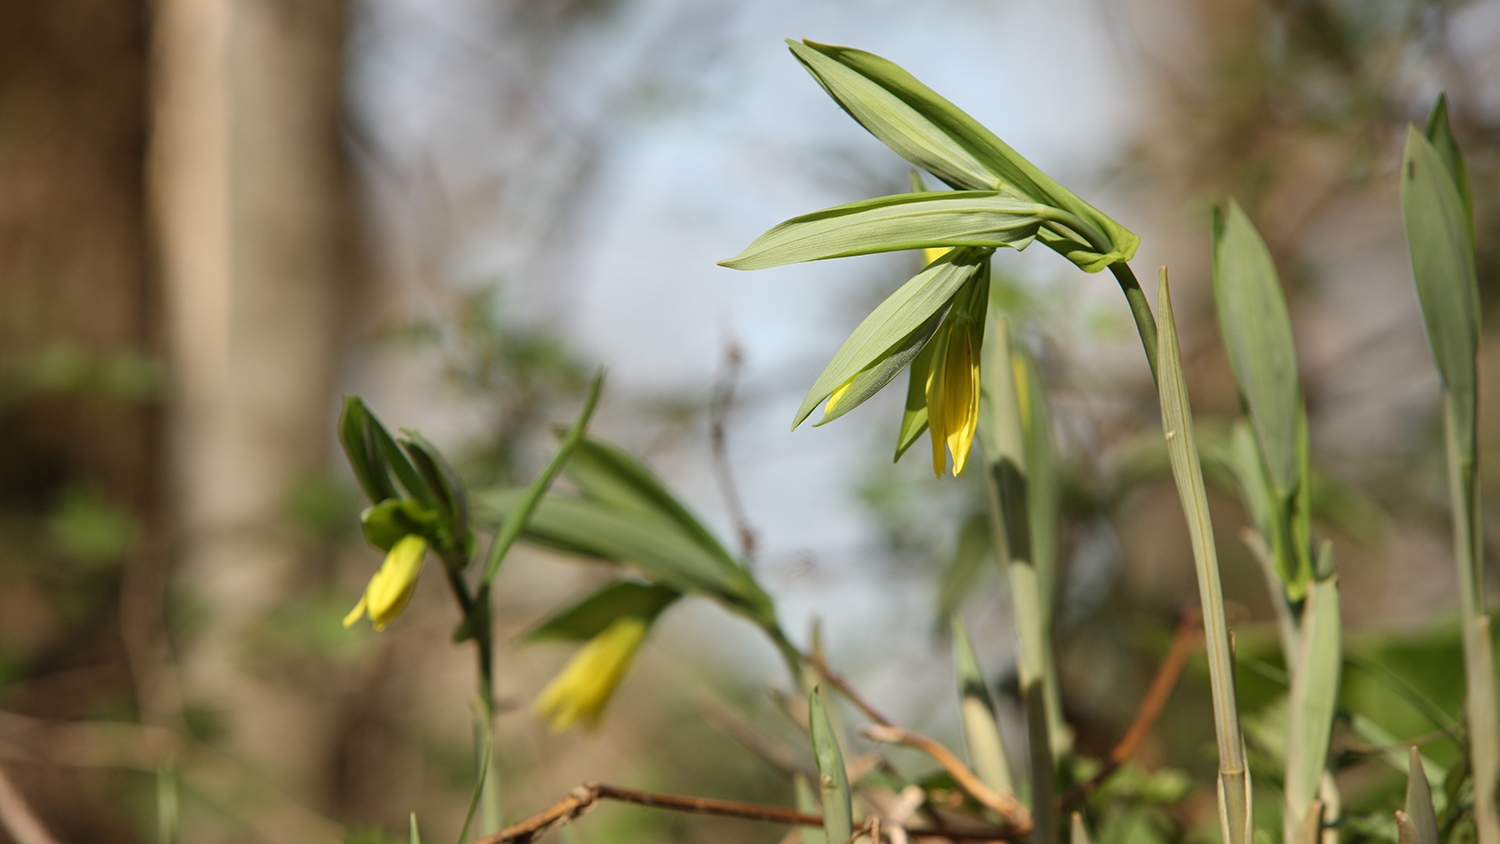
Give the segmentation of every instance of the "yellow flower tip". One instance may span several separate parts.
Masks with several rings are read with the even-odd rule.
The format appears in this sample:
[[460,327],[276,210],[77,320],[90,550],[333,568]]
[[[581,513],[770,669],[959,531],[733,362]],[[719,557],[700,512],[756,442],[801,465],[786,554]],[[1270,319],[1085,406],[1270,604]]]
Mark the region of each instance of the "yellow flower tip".
[[926,264],[929,265],[940,259],[952,249],[952,247],[930,247],[923,249],[923,257]]
[[367,613],[377,631],[383,631],[387,625],[401,614],[413,594],[427,548],[426,540],[414,534],[405,536],[392,546],[380,568],[371,579],[359,603],[344,619],[345,627],[351,626]]
[[837,405],[847,393],[854,380],[853,376],[832,392],[825,403],[824,410],[823,421],[827,421],[829,416],[833,414]]
[[948,454],[952,455],[954,476],[961,475],[965,469],[978,423],[980,397],[979,368],[981,335],[967,322],[959,321],[945,327],[933,341],[939,343],[927,381],[926,395],[929,417],[929,434],[932,443],[935,473],[940,477],[946,467]]
[[346,629],[352,626],[365,615],[367,602],[363,594],[358,603],[343,619],[343,625]]
[[607,703],[628,669],[648,630],[648,621],[635,617],[621,617],[582,647],[538,696],[533,705],[534,714],[547,722],[551,732],[562,733],[582,721],[590,730],[597,726]]

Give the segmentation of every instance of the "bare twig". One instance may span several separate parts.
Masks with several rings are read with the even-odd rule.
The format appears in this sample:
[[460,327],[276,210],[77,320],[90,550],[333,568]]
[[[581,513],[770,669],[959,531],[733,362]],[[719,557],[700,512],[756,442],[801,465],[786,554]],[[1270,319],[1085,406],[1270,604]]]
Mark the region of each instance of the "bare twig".
[[10,780],[3,767],[0,767],[0,822],[18,844],[59,844],[42,823]]
[[[541,835],[590,811],[603,799],[680,812],[798,825],[821,826],[822,817],[779,807],[678,795],[659,794],[589,781],[575,789],[565,797],[542,812],[480,840],[476,844],[529,844]],[[907,829],[907,836],[922,838],[944,838],[967,841],[1011,841],[1024,833],[1015,829],[982,828],[970,830]],[[862,827],[856,838],[872,831],[873,819]]]
[[735,482],[727,446],[727,420],[734,403],[736,386],[743,363],[743,353],[737,341],[730,337],[725,344],[722,368],[713,388],[709,409],[709,415],[714,474],[735,529],[744,563],[748,566],[753,564],[757,543],[757,534],[749,522]]
[[1157,671],[1135,717],[1124,735],[1111,751],[1102,769],[1091,779],[1072,788],[1059,799],[1061,810],[1065,812],[1075,807],[1100,786],[1132,756],[1153,725],[1178,681],[1190,652],[1198,643],[1201,637],[1202,623],[1201,611],[1194,607],[1183,614],[1178,623],[1169,651]]
[[924,735],[894,725],[873,725],[863,729],[862,734],[876,741],[914,747],[929,755],[946,770],[958,786],[984,806],[998,813],[1017,835],[1029,834],[1034,826],[1030,811],[1012,795],[999,793],[980,780],[967,766],[942,744]]

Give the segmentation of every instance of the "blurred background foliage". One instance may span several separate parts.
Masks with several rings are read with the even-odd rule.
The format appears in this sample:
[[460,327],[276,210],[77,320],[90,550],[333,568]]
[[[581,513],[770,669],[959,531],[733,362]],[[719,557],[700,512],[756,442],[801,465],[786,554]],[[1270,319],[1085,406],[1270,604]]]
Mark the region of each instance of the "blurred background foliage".
[[[338,624],[379,559],[359,538],[356,489],[332,446],[339,393],[363,393],[390,424],[418,427],[450,453],[473,488],[524,482],[541,464],[599,362],[616,370],[595,426],[653,465],[724,536],[746,536],[795,636],[822,618],[829,660],[898,720],[952,742],[959,732],[944,631],[950,609],[968,616],[987,672],[1013,693],[1015,657],[1002,581],[989,561],[978,477],[935,483],[919,460],[888,464],[893,403],[874,400],[835,438],[781,428],[828,351],[906,264],[870,258],[839,274],[728,281],[708,271],[753,234],[798,210],[902,189],[906,165],[841,124],[779,47],[782,34],[869,47],[917,70],[1016,145],[1142,235],[1141,265],[1172,264],[1188,377],[1208,464],[1239,404],[1208,300],[1208,208],[1233,194],[1265,235],[1287,288],[1310,419],[1318,529],[1337,545],[1350,654],[1342,703],[1448,765],[1461,692],[1437,396],[1400,231],[1395,173],[1401,135],[1443,89],[1471,172],[1486,323],[1481,345],[1481,429],[1489,543],[1500,529],[1494,306],[1500,294],[1500,4],[1487,0],[1161,0],[899,4],[873,2],[260,0],[62,1],[0,4],[0,681],[0,769],[58,841],[136,842],[156,837],[158,764],[176,758],[183,841],[388,840],[416,809],[433,841],[458,833],[472,782],[470,657],[448,644],[453,618],[434,577],[423,579],[408,616],[381,636]],[[1128,724],[1195,588],[1186,533],[1157,434],[1155,396],[1116,293],[1029,259],[998,276],[992,293],[1013,313],[1050,392],[1061,467],[1057,635],[1065,707],[1083,752],[1103,757]],[[569,653],[559,646],[503,647],[497,669],[504,802],[512,818],[537,810],[588,778],[652,789],[789,804],[790,783],[760,756],[804,744],[765,691],[786,684],[769,649],[713,608],[689,602],[669,610],[596,734],[547,735],[528,703]],[[1119,804],[1096,831],[1110,844],[1213,839],[1213,794],[1187,787],[1214,769],[1206,669],[1196,661],[1131,767],[1093,805]],[[1262,580],[1239,538],[1245,519],[1223,479],[1213,499],[1254,764],[1275,770],[1276,696],[1285,684]],[[596,570],[528,549],[497,580],[496,630],[505,642],[602,581]],[[776,829],[610,806],[571,831],[576,841],[774,840]],[[1403,780],[1347,730],[1337,731],[1350,838],[1380,837]],[[1050,54],[992,55],[966,70],[973,47],[1033,40]],[[1001,719],[1015,741],[1021,725],[1011,698]],[[733,156],[693,149],[735,142]]]

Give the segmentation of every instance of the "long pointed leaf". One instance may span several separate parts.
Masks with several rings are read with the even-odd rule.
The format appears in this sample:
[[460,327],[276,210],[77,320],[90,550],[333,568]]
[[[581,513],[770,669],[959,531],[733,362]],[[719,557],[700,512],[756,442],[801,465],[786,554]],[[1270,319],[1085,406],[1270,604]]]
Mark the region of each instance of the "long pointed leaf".
[[790,219],[763,233],[739,255],[720,263],[725,267],[742,270],[755,270],[795,263],[884,252],[941,247],[1013,248],[1024,249],[1035,237],[1049,210],[1033,202],[1002,191],[942,191],[936,192],[896,194],[829,208]]
[[1286,804],[1284,831],[1289,837],[1306,824],[1309,809],[1317,800],[1327,767],[1329,743],[1339,694],[1342,659],[1340,608],[1336,577],[1331,572],[1333,566],[1331,544],[1325,543],[1320,554],[1320,579],[1312,585],[1302,613],[1299,654],[1292,673],[1285,784]]
[[814,687],[809,700],[809,724],[812,748],[820,775],[820,786],[825,832],[829,843],[848,842],[853,833],[851,792],[842,753],[819,690]]
[[999,794],[1014,794],[1014,787],[1004,745],[996,719],[994,706],[967,631],[960,616],[953,614],[952,621],[955,673],[958,680],[963,730],[970,761],[975,773],[983,783]]
[[1091,246],[1080,250],[1077,239],[1050,237],[1047,243],[1087,271],[1094,272],[1118,261],[1127,261],[1134,255],[1139,238],[1053,180],[963,111],[887,59],[860,50],[805,41],[788,43],[793,53],[825,89],[852,117],[899,155],[958,189],[971,190],[1010,188],[1040,204],[1067,212],[1078,217],[1079,237]]
[[1166,269],[1159,274],[1158,293],[1159,321],[1157,369],[1164,430],[1174,477],[1188,525],[1197,571],[1205,630],[1219,759],[1218,792],[1222,833],[1226,844],[1248,844],[1253,838],[1250,783],[1235,695],[1233,663],[1213,533],[1182,365]]
[[587,641],[601,633],[621,617],[636,617],[650,622],[682,595],[679,591],[655,584],[623,580],[612,583],[583,599],[561,610],[522,636],[519,640],[527,643],[541,641]]

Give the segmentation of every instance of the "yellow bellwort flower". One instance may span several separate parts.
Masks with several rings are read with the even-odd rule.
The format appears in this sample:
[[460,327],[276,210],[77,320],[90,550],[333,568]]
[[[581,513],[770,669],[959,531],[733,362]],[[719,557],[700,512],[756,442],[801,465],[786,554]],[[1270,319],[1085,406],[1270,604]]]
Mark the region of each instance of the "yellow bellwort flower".
[[413,593],[427,548],[426,540],[414,534],[403,537],[392,546],[380,568],[372,578],[359,602],[343,621],[345,627],[350,627],[367,613],[377,631],[383,630],[387,624],[401,614]]
[[550,730],[555,733],[562,733],[581,721],[591,729],[597,726],[607,702],[622,679],[647,633],[650,624],[643,618],[626,616],[618,619],[583,646],[535,700],[533,710],[538,717],[548,721]]
[[984,329],[983,319],[988,298],[988,284],[970,284],[959,292],[948,316],[932,340],[934,351],[925,387],[929,434],[932,445],[935,474],[940,478],[947,465],[947,455],[952,454],[954,476],[964,473],[978,424],[980,403],[980,367]]

